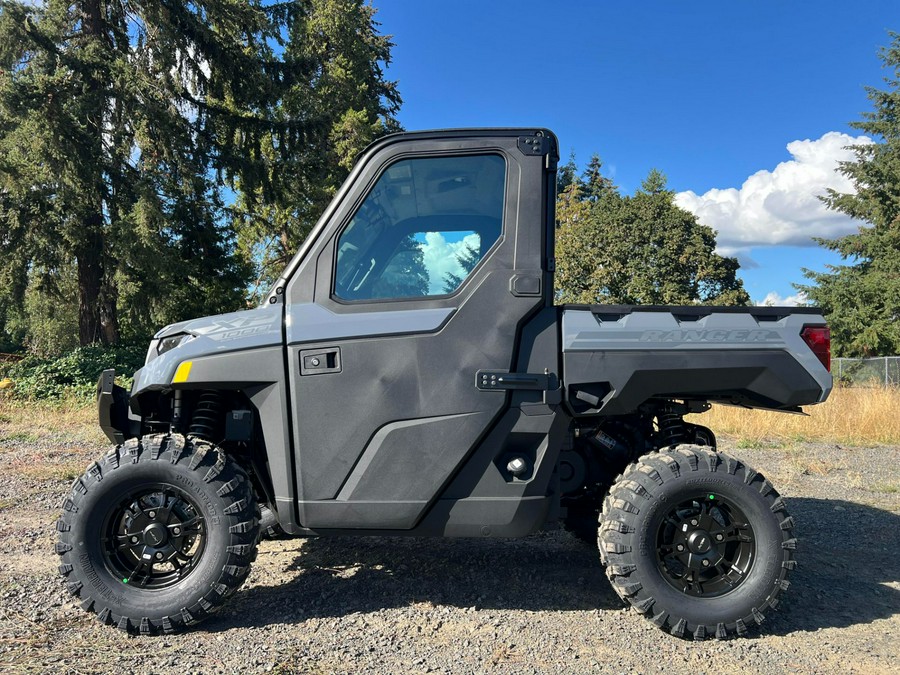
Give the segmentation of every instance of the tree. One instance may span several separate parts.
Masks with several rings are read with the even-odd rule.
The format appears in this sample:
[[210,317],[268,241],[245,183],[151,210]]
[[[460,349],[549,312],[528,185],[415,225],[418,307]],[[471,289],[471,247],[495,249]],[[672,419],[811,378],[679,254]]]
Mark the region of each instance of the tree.
[[[28,269],[41,268],[51,277],[73,265],[78,287],[78,330],[80,343],[116,343],[120,337],[120,311],[124,294],[134,300],[129,318],[132,326],[165,307],[191,312],[203,300],[203,313],[235,305],[242,295],[243,273],[230,255],[232,246],[223,224],[221,193],[209,174],[219,159],[250,153],[257,138],[255,111],[264,110],[272,94],[267,70],[268,43],[275,35],[260,2],[217,0],[188,4],[159,0],[81,0],[75,3],[53,0],[38,4],[3,1],[0,10],[0,62],[5,72],[0,84],[0,228],[6,254],[0,264],[21,298]],[[238,133],[227,139],[214,130],[231,127]],[[181,290],[181,303],[170,297],[173,289]]]
[[394,84],[384,80],[380,64],[389,60],[390,41],[377,33],[373,9],[359,0],[304,0],[282,4],[255,0],[205,0],[196,4],[163,0],[89,0],[30,3],[0,1],[0,164],[0,240],[5,254],[0,262],[0,323],[9,338],[23,339],[21,304],[29,287],[40,280],[51,280],[73,268],[77,287],[80,344],[141,337],[154,326],[195,315],[236,309],[243,305],[251,270],[267,259],[266,243],[274,236],[280,261],[295,250],[349,168],[355,154],[373,138],[397,125],[389,115],[400,103]]
[[602,171],[603,164],[598,154],[594,153],[592,156],[582,176],[582,183],[584,198],[592,202],[600,199],[605,195],[617,189],[610,178],[603,176]]
[[429,295],[429,275],[424,262],[424,253],[421,243],[412,235],[407,235],[402,240],[378,280],[373,286],[370,297],[375,298],[389,298],[420,297]]
[[814,283],[798,286],[812,302],[823,309],[831,329],[835,354],[841,356],[868,356],[900,354],[900,117],[896,114],[900,107],[900,34],[890,32],[892,44],[880,53],[885,66],[893,75],[885,78],[888,89],[867,88],[868,97],[874,108],[851,126],[871,136],[876,143],[854,145],[855,160],[841,163],[839,170],[853,181],[856,193],[844,194],[830,191],[824,200],[829,207],[865,223],[857,233],[831,240],[817,239],[818,243],[838,253],[847,264],[828,266],[829,271],[821,273],[805,269],[803,274]]
[[567,162],[558,168],[557,175],[557,194],[564,192],[569,186],[578,181],[578,169],[574,151],[572,151]]
[[635,195],[623,197],[602,174],[597,159],[585,173],[585,181],[569,187],[558,199],[557,264],[557,297],[560,302],[622,304],[691,304],[746,305],[750,299],[736,275],[739,266],[736,259],[715,254],[715,231],[697,221],[696,217],[675,205],[673,192],[667,189],[665,175],[652,170]]
[[242,252],[257,267],[257,289],[269,284],[299,247],[348,174],[359,153],[376,138],[400,128],[394,116],[402,103],[395,83],[385,79],[381,65],[390,63],[391,38],[379,34],[374,8],[358,0],[308,0],[304,2],[282,3],[279,12],[287,36],[283,57],[285,68],[293,74],[289,85],[274,111],[278,118],[313,121],[304,132],[303,142],[286,147],[279,133],[267,134],[263,140],[263,175],[248,171],[234,173],[234,187],[241,192],[233,214]]
[[444,278],[444,292],[449,294],[454,292],[461,285],[482,259],[482,255],[480,249],[480,244],[475,244],[465,241],[461,251],[455,255],[456,261],[459,267],[459,273],[451,272],[446,274]]

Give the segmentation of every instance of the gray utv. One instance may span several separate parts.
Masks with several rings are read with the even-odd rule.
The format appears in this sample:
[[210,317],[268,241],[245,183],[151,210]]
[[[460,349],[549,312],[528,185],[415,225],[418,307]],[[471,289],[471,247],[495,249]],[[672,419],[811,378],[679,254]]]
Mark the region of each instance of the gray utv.
[[389,136],[370,146],[260,308],[169,325],[156,335],[129,392],[115,384],[112,370],[102,374],[98,396],[100,424],[114,446],[76,481],[64,503],[56,549],[69,591],[104,622],[142,635],[175,631],[206,618],[243,584],[263,531],[295,536],[392,535],[464,537],[520,537],[561,524],[599,545],[599,557],[616,592],[654,624],[678,637],[724,637],[756,627],[775,606],[795,565],[793,521],[772,484],[747,465],[717,451],[713,431],[684,419],[717,403],[790,412],[825,400],[831,388],[828,329],[818,309],[554,305],[554,212],[558,145],[553,133],[542,129],[493,129],[411,133]]

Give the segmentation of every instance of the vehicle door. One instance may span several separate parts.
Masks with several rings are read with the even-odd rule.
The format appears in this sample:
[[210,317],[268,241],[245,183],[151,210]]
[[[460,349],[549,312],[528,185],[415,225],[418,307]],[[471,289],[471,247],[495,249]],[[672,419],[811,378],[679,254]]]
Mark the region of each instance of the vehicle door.
[[[285,288],[287,362],[291,392],[299,523],[308,528],[411,529],[508,406],[508,394],[476,388],[477,370],[513,370],[519,327],[545,303],[543,275],[546,159],[518,134],[489,137],[413,138],[385,142],[365,156]],[[534,140],[546,148],[550,139],[543,137]]]

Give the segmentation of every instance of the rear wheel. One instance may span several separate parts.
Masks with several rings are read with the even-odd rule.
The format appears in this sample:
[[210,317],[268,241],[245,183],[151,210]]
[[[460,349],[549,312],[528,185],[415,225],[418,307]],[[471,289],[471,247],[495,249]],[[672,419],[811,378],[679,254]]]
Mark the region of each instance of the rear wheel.
[[795,566],[793,520],[786,512],[783,500],[762,475],[735,459],[700,446],[681,446],[646,455],[627,469],[605,500],[600,521],[599,543],[607,574],[616,592],[655,625],[679,637],[699,639],[747,633],[748,628],[761,624],[767,611],[777,606],[779,594],[789,586],[786,576]]
[[201,440],[161,434],[131,440],[111,451],[75,482],[57,526],[60,537],[55,550],[61,555],[60,571],[70,592],[81,600],[81,606],[122,629],[147,634],[173,631],[204,618],[240,587],[249,572],[249,566],[255,555],[259,527],[253,489],[245,472],[216,446]]

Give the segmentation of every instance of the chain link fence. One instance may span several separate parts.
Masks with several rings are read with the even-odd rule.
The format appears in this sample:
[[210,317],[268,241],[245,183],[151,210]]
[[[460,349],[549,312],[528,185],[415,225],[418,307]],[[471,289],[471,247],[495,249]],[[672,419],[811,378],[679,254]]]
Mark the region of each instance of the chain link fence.
[[888,357],[864,358],[833,358],[831,371],[836,381],[846,386],[870,387],[879,386],[900,386],[900,356],[892,356]]

